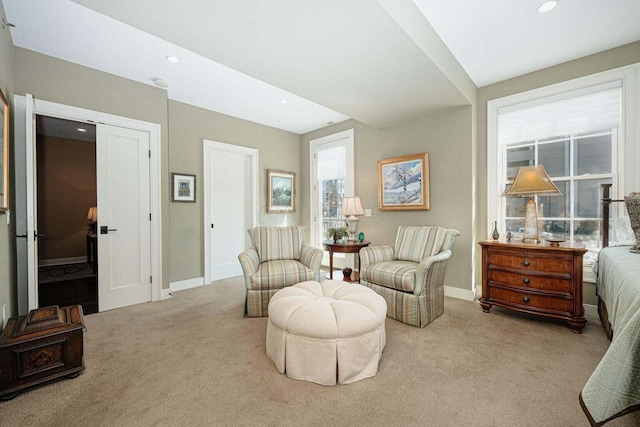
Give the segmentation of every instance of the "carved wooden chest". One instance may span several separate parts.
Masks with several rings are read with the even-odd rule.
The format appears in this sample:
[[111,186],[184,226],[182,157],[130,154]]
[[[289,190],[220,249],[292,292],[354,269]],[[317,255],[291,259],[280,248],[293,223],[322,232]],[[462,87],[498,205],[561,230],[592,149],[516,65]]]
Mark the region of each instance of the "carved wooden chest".
[[33,310],[27,315],[10,318],[0,337],[0,400],[8,400],[16,396],[24,388],[60,377],[74,378],[85,368],[83,358],[83,333],[85,329],[82,307],[78,305],[61,308],[52,306]]

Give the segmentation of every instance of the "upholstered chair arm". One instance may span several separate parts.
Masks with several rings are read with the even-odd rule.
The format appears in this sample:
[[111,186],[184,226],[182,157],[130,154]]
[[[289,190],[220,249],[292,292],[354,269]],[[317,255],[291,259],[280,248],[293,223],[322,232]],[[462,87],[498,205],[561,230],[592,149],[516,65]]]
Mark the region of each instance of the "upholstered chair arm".
[[426,286],[437,286],[443,283],[446,264],[446,261],[450,258],[452,254],[451,250],[445,250],[435,255],[431,256],[424,259],[420,262],[416,271],[416,279],[414,291],[414,294],[419,295],[426,291]]
[[260,261],[258,253],[255,247],[251,247],[238,255],[239,260],[243,271],[246,289],[250,289],[251,285],[251,275],[255,273],[259,267]]
[[315,280],[320,282],[320,267],[323,255],[323,251],[322,250],[309,245],[304,242],[301,247],[300,262],[306,266],[314,271],[316,276]]
[[379,262],[387,261],[391,261],[395,260],[395,251],[393,245],[383,245],[379,246],[371,246],[362,248],[359,252],[360,258],[360,271],[362,271],[367,265]]

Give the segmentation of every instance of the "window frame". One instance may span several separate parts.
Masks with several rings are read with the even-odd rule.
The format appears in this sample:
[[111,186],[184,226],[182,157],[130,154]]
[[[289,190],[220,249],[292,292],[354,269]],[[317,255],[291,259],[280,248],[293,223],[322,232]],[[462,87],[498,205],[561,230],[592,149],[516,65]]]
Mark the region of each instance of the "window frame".
[[[487,105],[487,203],[486,230],[491,230],[494,220],[503,225],[504,219],[503,214],[506,202],[502,196],[503,188],[499,177],[505,175],[506,161],[502,160],[498,142],[498,109],[526,102],[617,80],[622,82],[622,104],[621,125],[617,133],[617,148],[613,150],[612,167],[617,166],[617,171],[612,171],[612,197],[617,197],[640,188],[640,152],[640,120],[638,108],[640,101],[640,92],[638,86],[640,71],[640,63],[631,65],[563,82],[489,101]],[[615,206],[612,213],[612,218],[618,217],[620,208]]]
[[310,204],[309,209],[310,215],[309,219],[310,229],[310,244],[315,247],[322,248],[323,237],[318,231],[318,221],[321,221],[322,215],[322,206],[319,202],[321,189],[316,184],[317,171],[316,168],[316,155],[318,151],[331,148],[340,145],[344,146],[346,155],[345,164],[345,174],[344,189],[345,195],[354,195],[355,185],[354,146],[354,129],[344,131],[309,141],[310,181]]
[[[569,165],[568,174],[560,176],[550,176],[551,180],[557,185],[561,183],[567,183],[569,196],[568,203],[569,213],[564,217],[550,217],[538,216],[538,221],[567,221],[570,239],[574,240],[575,222],[580,221],[589,221],[600,218],[580,217],[576,212],[576,183],[583,181],[609,180],[613,183],[617,176],[618,164],[618,128],[604,131],[597,131],[587,134],[561,136],[499,146],[498,159],[502,166],[501,173],[505,173],[507,166],[507,150],[516,148],[533,147],[533,164],[540,164],[540,147],[547,145],[565,141],[569,143],[568,161]],[[604,135],[610,136],[611,146],[611,172],[607,173],[588,174],[576,175],[576,150],[579,140],[596,137]],[[516,217],[506,215],[507,197],[500,197],[501,205],[498,222],[503,225],[507,221],[522,218],[524,221],[524,215]],[[507,177],[504,181],[499,180],[504,188],[514,180]],[[536,205],[540,206],[539,196],[535,195]],[[562,193],[566,196],[563,186],[559,186]],[[594,247],[588,247],[591,251]],[[547,166],[547,172],[550,172]]]

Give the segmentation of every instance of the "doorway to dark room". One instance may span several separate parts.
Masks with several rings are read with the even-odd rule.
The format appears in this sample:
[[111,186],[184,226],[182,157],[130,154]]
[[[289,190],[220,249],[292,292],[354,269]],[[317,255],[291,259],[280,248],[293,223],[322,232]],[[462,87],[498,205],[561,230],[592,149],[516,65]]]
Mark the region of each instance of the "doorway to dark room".
[[96,223],[98,215],[96,177],[96,125],[45,116],[36,116],[37,210],[38,302],[39,307],[54,305],[63,306],[81,304],[85,314],[98,312],[98,276]]

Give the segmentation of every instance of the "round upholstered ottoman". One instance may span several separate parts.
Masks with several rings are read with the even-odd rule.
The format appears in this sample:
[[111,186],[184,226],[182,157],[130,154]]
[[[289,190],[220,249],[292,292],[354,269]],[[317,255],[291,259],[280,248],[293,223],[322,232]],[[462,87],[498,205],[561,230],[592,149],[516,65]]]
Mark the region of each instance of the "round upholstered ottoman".
[[275,362],[278,371],[298,380],[305,380],[324,385],[347,384],[376,375],[379,361],[386,342],[385,326],[386,302],[383,298],[367,287],[336,280],[326,280],[321,283],[313,281],[306,281],[278,291],[270,300],[268,309],[269,317],[266,336],[266,352],[268,357]]

